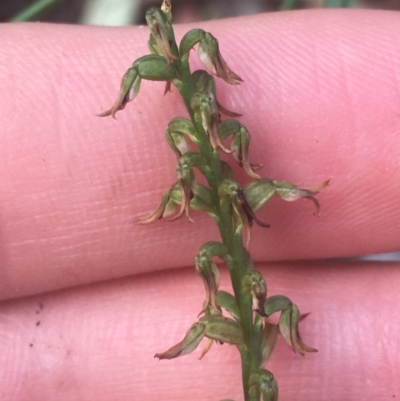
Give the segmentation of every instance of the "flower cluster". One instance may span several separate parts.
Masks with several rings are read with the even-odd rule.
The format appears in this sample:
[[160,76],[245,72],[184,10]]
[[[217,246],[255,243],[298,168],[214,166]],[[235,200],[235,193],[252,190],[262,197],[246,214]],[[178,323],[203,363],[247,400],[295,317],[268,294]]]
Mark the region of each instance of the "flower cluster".
[[[133,63],[122,79],[120,91],[112,107],[99,116],[113,116],[137,96],[142,80],[164,81],[166,93],[174,86],[180,93],[188,110],[188,117],[176,117],[168,125],[166,132],[167,141],[177,159],[176,176],[155,210],[137,221],[141,224],[147,224],[163,218],[174,221],[184,215],[193,222],[191,211],[204,211],[217,223],[221,236],[221,242],[211,240],[201,247],[194,261],[195,269],[203,281],[205,292],[205,299],[199,315],[181,341],[164,352],[154,355],[160,359],[171,359],[190,353],[195,350],[203,339],[208,339],[200,357],[205,355],[215,341],[235,345],[245,363],[243,367],[243,385],[245,400],[278,400],[278,385],[272,374],[264,368],[275,346],[278,336],[282,337],[293,351],[302,355],[317,351],[304,343],[299,332],[299,323],[307,315],[301,315],[296,305],[284,296],[267,296],[267,284],[261,273],[254,269],[252,260],[248,250],[251,239],[251,228],[254,222],[263,227],[269,227],[268,223],[262,221],[255,215],[275,195],[286,201],[292,201],[302,198],[312,200],[319,214],[319,203],[314,196],[328,185],[329,180],[314,188],[302,188],[288,182],[263,177],[258,173],[262,165],[249,162],[250,135],[246,127],[233,118],[241,116],[225,108],[217,100],[214,75],[235,86],[243,81],[228,65],[220,53],[218,40],[210,33],[197,28],[188,32],[177,46],[172,26],[171,2],[165,0],[160,8],[151,7],[145,15],[150,29],[149,48],[152,54],[140,58]],[[243,187],[235,178],[231,167],[220,159],[220,152],[224,153],[239,165],[253,181]],[[217,260],[227,266],[231,275],[233,294],[219,289],[219,271]],[[198,46],[198,54],[207,70],[190,71],[189,56],[194,46]],[[275,313],[280,313],[279,321],[275,324],[269,317]]]

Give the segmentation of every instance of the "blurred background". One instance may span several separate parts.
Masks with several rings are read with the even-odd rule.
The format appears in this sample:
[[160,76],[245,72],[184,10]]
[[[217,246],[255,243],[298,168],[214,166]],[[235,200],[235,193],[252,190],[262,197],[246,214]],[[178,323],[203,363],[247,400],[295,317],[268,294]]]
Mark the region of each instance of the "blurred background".
[[[105,25],[116,26],[138,24],[144,24],[144,11],[151,6],[160,6],[162,0],[29,0],[1,0],[0,5],[0,21],[37,21],[61,23]],[[187,22],[214,19],[242,15],[283,10],[325,7],[348,7],[400,10],[400,0],[245,0],[173,0],[173,13],[175,22]]]

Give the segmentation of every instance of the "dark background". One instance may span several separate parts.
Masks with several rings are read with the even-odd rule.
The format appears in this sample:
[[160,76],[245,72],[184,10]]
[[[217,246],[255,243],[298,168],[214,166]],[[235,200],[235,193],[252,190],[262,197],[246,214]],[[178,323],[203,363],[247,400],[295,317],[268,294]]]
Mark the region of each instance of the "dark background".
[[[150,0],[58,0],[57,4],[48,9],[35,19],[45,22],[114,25],[144,24],[144,11],[150,6],[160,6],[161,0],[156,1]],[[280,10],[285,0],[173,0],[173,13],[175,22],[182,22],[220,18],[248,14]],[[333,4],[342,5],[347,3],[359,8],[392,9],[400,9],[400,0],[292,0],[286,1],[286,5],[291,2],[295,7],[300,9],[322,7],[327,4]],[[46,2],[50,4],[51,0],[2,0],[0,4],[0,22],[8,21],[27,7],[35,3]]]

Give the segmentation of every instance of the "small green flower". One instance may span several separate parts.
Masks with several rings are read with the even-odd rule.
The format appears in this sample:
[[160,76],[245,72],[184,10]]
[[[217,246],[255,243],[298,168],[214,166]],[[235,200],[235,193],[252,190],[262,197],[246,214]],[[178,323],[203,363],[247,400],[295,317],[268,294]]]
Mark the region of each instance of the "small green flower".
[[262,178],[255,172],[255,171],[263,167],[263,164],[251,164],[249,161],[248,156],[250,141],[250,135],[246,128],[236,120],[226,120],[221,123],[219,127],[221,138],[224,139],[231,135],[232,135],[231,147],[232,155],[235,160],[245,171],[249,176],[258,180]]
[[185,34],[180,44],[180,54],[187,57],[191,49],[198,43],[199,47],[198,51],[200,59],[209,71],[215,75],[221,78],[228,83],[236,85],[243,81],[240,76],[233,72],[222,57],[219,50],[219,45],[217,39],[212,35],[210,33],[200,29],[194,29]]
[[272,198],[275,193],[276,189],[271,180],[267,178],[263,178],[263,179],[253,182],[244,187],[244,194],[248,202],[251,209],[255,212],[259,210]]
[[173,54],[171,49],[170,40],[171,24],[166,14],[160,9],[156,7],[151,7],[146,13],[146,20],[151,32],[151,37],[150,41],[151,45],[151,48],[155,50],[158,54],[163,56],[169,65],[178,58]]
[[216,86],[214,77],[203,70],[197,70],[191,75],[194,81],[198,92],[209,92],[213,94],[216,99],[217,106],[220,113],[226,116],[231,117],[240,117],[241,114],[231,111],[226,108],[219,103],[216,94]]
[[155,358],[162,359],[172,359],[181,356],[185,355],[194,351],[204,337],[205,325],[199,322],[195,322],[190,328],[187,332],[183,340],[166,351],[162,353],[155,354]]
[[226,246],[224,244],[214,241],[210,241],[201,247],[198,254],[195,258],[195,269],[202,279],[205,287],[206,295],[206,300],[203,309],[200,314],[206,311],[210,314],[221,314],[221,309],[217,303],[217,294],[219,286],[220,274],[217,265],[211,260],[214,257],[224,258],[228,254]]
[[132,67],[128,69],[122,79],[118,96],[111,109],[99,114],[100,117],[111,116],[114,118],[117,111],[124,109],[127,103],[133,100],[138,94],[140,87],[141,79],[156,81],[168,81],[176,77],[176,73],[173,67],[168,65],[164,57],[154,54],[141,57],[133,63]]
[[257,270],[252,270],[245,274],[242,280],[242,289],[245,294],[250,294],[252,298],[253,310],[257,312],[260,316],[268,317],[264,309],[264,305],[266,298],[267,292],[267,288],[266,283],[262,275]]
[[179,204],[179,198],[181,198],[181,191],[178,185],[176,184],[163,194],[161,202],[157,208],[152,212],[145,216],[139,218],[137,221],[138,224],[149,224],[161,218],[169,216],[173,214],[177,211]]
[[193,191],[192,191],[195,181],[195,177],[192,166],[182,157],[179,162],[176,169],[177,175],[177,184],[180,190],[181,194],[181,201],[180,203],[181,207],[179,211],[171,220],[172,221],[179,218],[183,215],[184,211],[187,217],[192,223],[193,221],[190,216],[190,201],[193,196]]
[[225,61],[222,57],[219,50],[219,45],[217,39],[213,36],[210,33],[206,32],[203,39],[199,43],[199,47],[198,51],[200,59],[210,72],[221,78],[228,83],[235,85],[239,84],[242,80],[239,75],[235,73],[230,69]]
[[207,310],[212,314],[221,313],[221,310],[216,301],[217,292],[219,287],[220,276],[218,268],[216,264],[211,261],[211,259],[203,255],[200,254],[195,257],[195,267],[197,272],[202,279],[205,287],[206,295],[206,300],[203,309],[200,314],[205,312]]
[[250,229],[254,220],[259,226],[269,228],[268,224],[261,221],[256,217],[245,196],[243,190],[237,182],[226,178],[219,187],[218,193],[222,203],[228,203],[231,205],[233,212],[233,220],[235,227],[235,233],[237,234],[241,233],[245,228],[246,232],[246,249],[250,242],[251,234]]
[[183,340],[166,351],[165,352],[156,354],[155,357],[159,359],[172,359],[190,353],[195,350],[205,336],[209,340],[201,356],[202,357],[210,348],[213,341],[217,341],[221,343],[227,343],[242,346],[244,342],[243,333],[241,326],[233,320],[219,315],[208,315],[203,317],[197,322],[193,324],[186,334]]
[[178,117],[170,121],[167,128],[166,133],[167,141],[179,160],[181,156],[189,151],[189,146],[185,138],[185,136],[189,137],[195,144],[198,144],[197,134],[192,122],[186,118]]
[[224,146],[221,140],[219,131],[220,115],[214,94],[210,92],[196,92],[191,99],[190,105],[196,117],[201,123],[204,130],[210,139],[210,142],[214,150],[222,150],[226,153],[231,153],[231,151]]
[[307,352],[318,352],[317,349],[309,347],[303,342],[299,332],[298,326],[301,319],[298,309],[296,305],[292,304],[290,308],[283,310],[281,316],[279,320],[279,329],[282,336],[295,353],[298,353],[305,357]]
[[116,100],[112,107],[108,110],[99,114],[100,117],[111,116],[115,119],[115,115],[117,111],[124,109],[127,103],[131,101],[136,97],[138,93],[140,88],[141,78],[138,74],[137,69],[133,68],[129,68],[123,77],[121,82],[120,91]]

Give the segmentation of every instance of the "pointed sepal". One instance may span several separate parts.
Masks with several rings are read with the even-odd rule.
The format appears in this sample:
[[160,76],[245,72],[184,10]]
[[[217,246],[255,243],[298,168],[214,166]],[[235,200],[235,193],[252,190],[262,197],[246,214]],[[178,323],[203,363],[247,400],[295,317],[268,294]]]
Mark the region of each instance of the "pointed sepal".
[[222,343],[227,343],[235,345],[239,347],[244,344],[243,330],[239,324],[233,320],[222,316],[223,315],[208,315],[199,319],[199,321],[193,324],[187,332],[183,340],[166,351],[155,355],[155,358],[162,359],[173,359],[192,352],[197,348],[203,338],[206,337],[212,341],[208,341],[206,346],[201,355],[201,358],[210,349],[213,341],[216,341]]
[[244,189],[244,194],[249,205],[252,210],[256,212],[260,209],[272,198],[275,193],[276,189],[273,183],[270,179],[265,178],[260,180],[253,182],[247,185]]
[[179,186],[175,185],[163,194],[162,199],[158,207],[153,211],[147,215],[139,218],[137,221],[138,224],[149,224],[157,220],[170,215],[176,212],[180,203],[175,199],[180,198],[180,191]]
[[244,344],[244,337],[242,327],[235,320],[225,317],[221,315],[208,315],[200,318],[199,322],[203,322],[205,326],[204,335],[209,338],[218,342],[227,343],[235,345],[240,346]]
[[173,67],[167,64],[166,60],[163,57],[156,54],[149,54],[138,59],[133,63],[132,67],[128,69],[122,79],[118,96],[112,107],[108,110],[99,114],[100,117],[111,116],[114,118],[117,111],[123,110],[128,102],[132,101],[137,95],[139,91],[142,78],[143,79],[157,81],[168,81],[176,77],[176,73]]
[[214,220],[218,219],[216,211],[212,200],[212,196],[211,192],[209,188],[203,185],[196,182],[193,188],[193,197],[190,202],[190,207],[192,210],[201,211],[207,212]]
[[112,116],[115,120],[115,115],[117,111],[124,109],[127,103],[133,100],[137,95],[139,91],[140,87],[141,79],[136,68],[129,68],[123,77],[120,86],[120,90],[118,95],[112,107],[108,110],[97,115],[101,117]]
[[224,309],[229,312],[234,319],[238,322],[240,321],[240,314],[237,303],[235,297],[231,294],[225,291],[221,290],[217,292],[217,304]]
[[155,358],[162,359],[173,359],[190,353],[194,351],[204,337],[205,328],[205,324],[199,322],[195,322],[190,328],[187,332],[183,340],[166,351],[164,352],[155,354]]
[[306,353],[313,352],[318,352],[317,349],[308,346],[303,342],[299,332],[299,324],[301,317],[298,309],[296,305],[292,304],[290,308],[286,309],[283,311],[279,320],[279,329],[282,336],[293,351],[302,355],[302,356],[306,356]]
[[273,183],[276,189],[276,194],[286,201],[295,201],[301,198],[305,198],[311,200],[314,204],[316,208],[316,215],[319,215],[320,207],[319,203],[315,196],[317,194],[329,185],[330,180],[325,181],[318,186],[306,189],[304,188],[300,188],[288,182],[284,181],[274,180]]
[[[265,365],[269,359],[276,345],[278,337],[279,331],[278,326],[267,321],[264,321],[263,327],[261,328],[260,332],[261,348],[262,356],[260,365],[261,367]],[[266,320],[268,319],[263,319]]]

